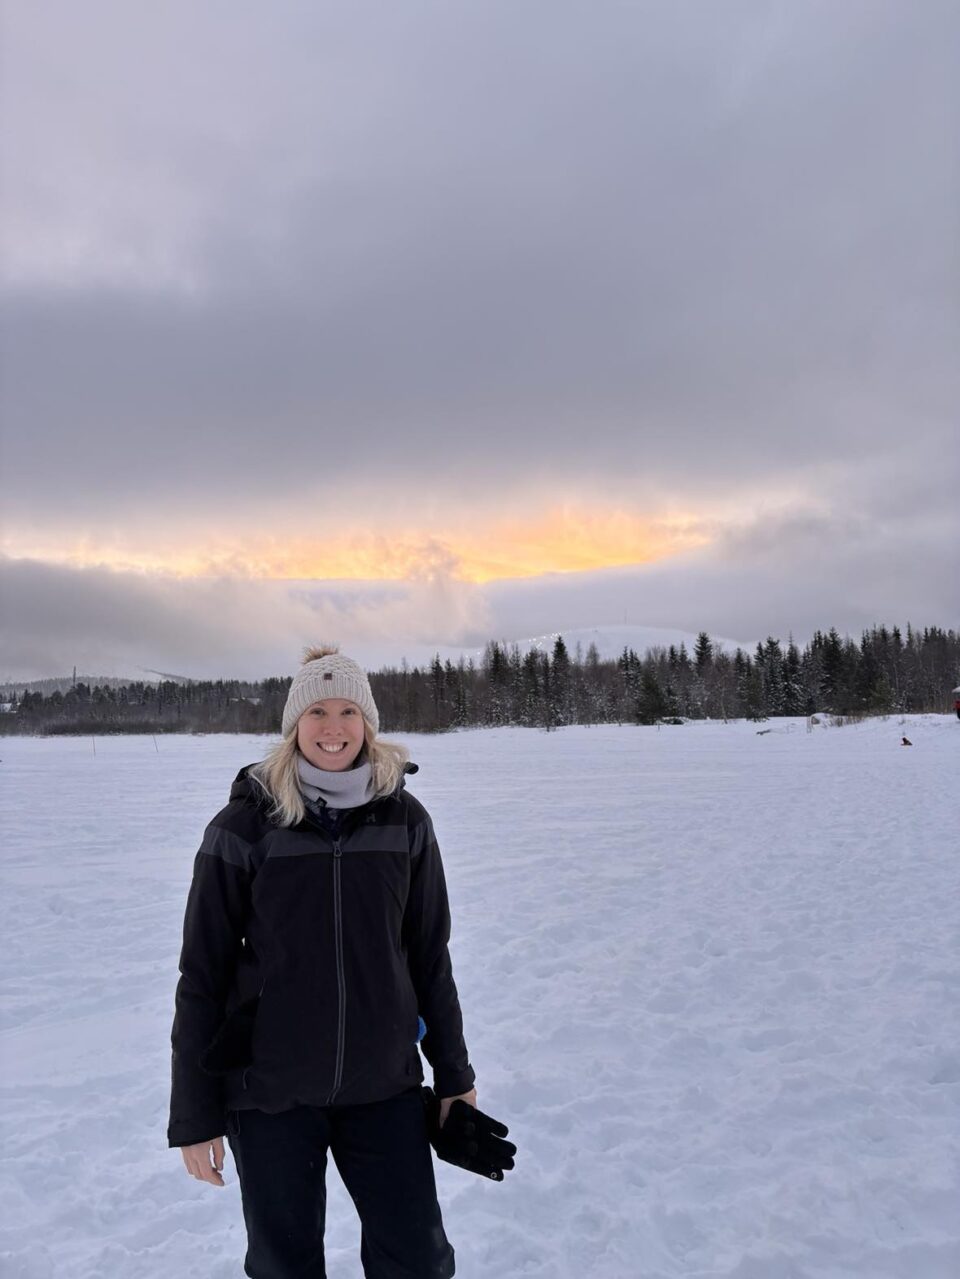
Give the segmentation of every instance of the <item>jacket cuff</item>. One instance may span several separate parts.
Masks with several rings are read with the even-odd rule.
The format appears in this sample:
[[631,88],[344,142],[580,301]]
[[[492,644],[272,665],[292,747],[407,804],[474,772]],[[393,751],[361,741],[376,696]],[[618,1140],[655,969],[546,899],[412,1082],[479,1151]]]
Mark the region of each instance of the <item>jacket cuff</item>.
[[440,1068],[434,1069],[434,1091],[439,1099],[457,1096],[469,1092],[474,1086],[476,1077],[473,1068],[468,1065],[466,1069],[459,1071],[451,1071]]
[[196,1119],[171,1121],[167,1130],[168,1146],[172,1148],[203,1143],[226,1135],[225,1113],[221,1111],[211,1113]]

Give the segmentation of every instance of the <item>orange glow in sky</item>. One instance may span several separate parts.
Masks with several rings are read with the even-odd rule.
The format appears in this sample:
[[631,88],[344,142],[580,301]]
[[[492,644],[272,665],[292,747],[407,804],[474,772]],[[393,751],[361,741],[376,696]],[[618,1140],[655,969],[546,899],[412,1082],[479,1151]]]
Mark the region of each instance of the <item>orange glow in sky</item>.
[[331,537],[275,534],[265,537],[230,535],[217,539],[202,536],[107,538],[88,537],[72,544],[48,539],[8,538],[8,555],[37,558],[75,565],[166,572],[188,577],[230,573],[268,579],[403,579],[444,574],[477,584],[504,578],[531,577],[551,572],[586,571],[655,561],[706,544],[702,523],[692,516],[650,520],[624,511],[593,512],[566,506],[531,518],[514,517],[489,523],[486,527],[408,528],[381,531],[344,527]]

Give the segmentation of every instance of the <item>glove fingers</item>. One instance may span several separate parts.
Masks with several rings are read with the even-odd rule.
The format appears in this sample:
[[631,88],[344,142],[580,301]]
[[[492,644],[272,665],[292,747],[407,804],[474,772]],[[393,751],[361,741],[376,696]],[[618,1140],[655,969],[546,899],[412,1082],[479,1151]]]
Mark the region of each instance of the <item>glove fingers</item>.
[[514,1164],[513,1156],[517,1153],[516,1146],[499,1138],[487,1141],[470,1141],[461,1148],[465,1156],[476,1159],[480,1163],[494,1167],[503,1168],[512,1168]]
[[477,1174],[481,1177],[486,1177],[489,1182],[502,1182],[505,1173],[515,1166],[513,1159],[507,1160],[505,1164],[495,1163],[495,1161],[484,1159],[471,1159],[467,1165],[470,1171]]
[[454,1102],[449,1111],[447,1123],[456,1115],[461,1122],[471,1122],[476,1124],[478,1130],[488,1132],[497,1137],[506,1137],[510,1129],[504,1124],[478,1109],[458,1100]]
[[494,1139],[487,1141],[479,1141],[478,1146],[478,1151],[483,1157],[502,1164],[505,1159],[510,1159],[517,1154],[517,1147],[512,1143],[499,1139]]
[[503,1180],[505,1171],[513,1168],[517,1146],[502,1139],[510,1130],[503,1124],[459,1099],[451,1105],[442,1129],[439,1124],[440,1102],[434,1091],[424,1086],[422,1091],[431,1143],[439,1158],[488,1179],[499,1182]]
[[499,1138],[507,1137],[509,1131],[508,1127],[504,1124],[481,1112],[477,1112],[479,1120],[483,1127],[493,1135]]
[[496,1146],[486,1145],[481,1145],[471,1142],[462,1151],[464,1156],[492,1166],[503,1168],[512,1168],[514,1164],[514,1157],[517,1148],[509,1143],[500,1143]]
[[515,1162],[510,1158],[503,1160],[490,1160],[478,1154],[468,1153],[462,1150],[438,1149],[438,1154],[441,1159],[491,1180],[503,1181],[504,1171],[513,1168]]
[[504,1170],[496,1164],[479,1157],[463,1158],[461,1164],[466,1170],[493,1181],[502,1181],[504,1177]]
[[516,1153],[516,1148],[508,1143],[504,1143],[495,1147],[487,1146],[481,1146],[477,1152],[477,1158],[493,1165],[503,1168],[513,1167],[514,1163],[513,1157]]

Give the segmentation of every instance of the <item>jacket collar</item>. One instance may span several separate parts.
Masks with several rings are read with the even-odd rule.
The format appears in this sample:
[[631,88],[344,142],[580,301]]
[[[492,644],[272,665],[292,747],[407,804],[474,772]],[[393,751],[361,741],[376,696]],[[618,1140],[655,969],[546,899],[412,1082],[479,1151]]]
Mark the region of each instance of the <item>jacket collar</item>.
[[[270,802],[262,788],[248,776],[248,770],[254,765],[250,764],[240,769],[231,786],[230,801],[241,799],[254,804],[259,807],[268,808]],[[405,775],[418,773],[419,765],[409,760],[405,765],[395,790],[388,796],[377,797],[355,811],[365,811],[381,799],[398,796],[406,788]]]

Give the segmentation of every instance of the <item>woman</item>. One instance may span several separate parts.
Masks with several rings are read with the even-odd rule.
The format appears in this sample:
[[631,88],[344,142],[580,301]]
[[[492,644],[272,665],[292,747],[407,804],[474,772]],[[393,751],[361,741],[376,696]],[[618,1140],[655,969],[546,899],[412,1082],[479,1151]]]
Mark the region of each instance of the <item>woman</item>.
[[[169,1145],[180,1148],[189,1174],[220,1186],[225,1133],[237,1167],[248,1241],[244,1272],[255,1279],[322,1278],[326,1155],[329,1149],[361,1219],[361,1258],[367,1279],[443,1279],[454,1274],[454,1252],[445,1235],[434,1180],[430,1141],[442,1156],[500,1181],[516,1147],[502,1141],[486,1166],[476,1166],[477,1134],[503,1136],[507,1130],[479,1112],[448,950],[450,922],[443,869],[429,813],[405,788],[405,774],[417,772],[404,747],[378,740],[379,717],[368,679],[358,664],[329,647],[309,650],[290,687],[282,719],[282,742],[260,763],[242,768],[231,788],[230,801],[210,822],[196,858],[186,909],[174,1023]],[[418,1041],[434,1072],[434,1094],[424,1088]]]

